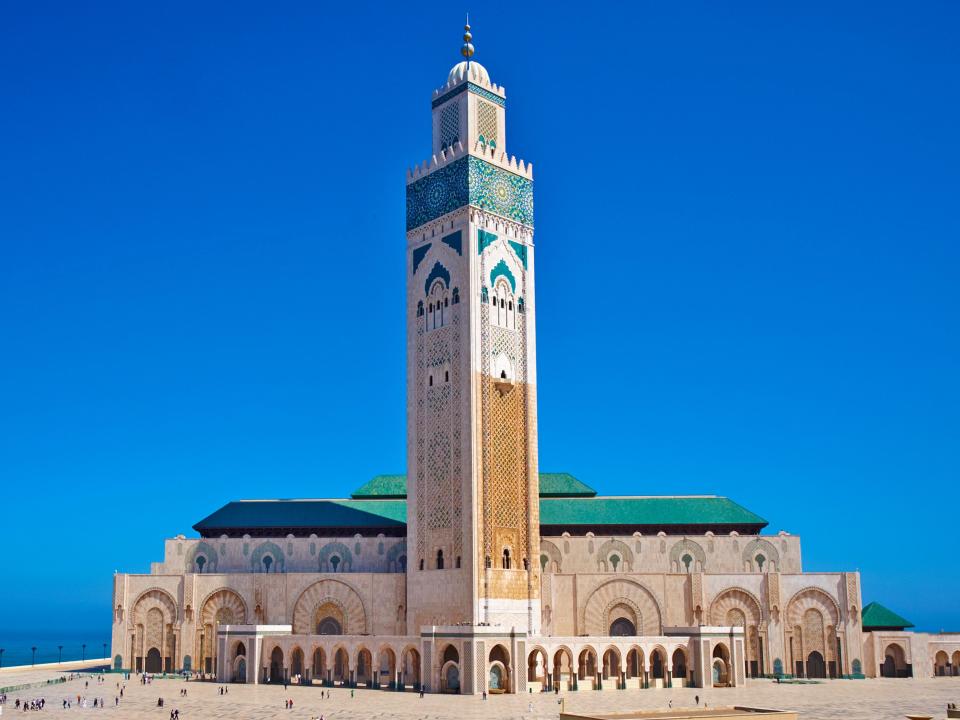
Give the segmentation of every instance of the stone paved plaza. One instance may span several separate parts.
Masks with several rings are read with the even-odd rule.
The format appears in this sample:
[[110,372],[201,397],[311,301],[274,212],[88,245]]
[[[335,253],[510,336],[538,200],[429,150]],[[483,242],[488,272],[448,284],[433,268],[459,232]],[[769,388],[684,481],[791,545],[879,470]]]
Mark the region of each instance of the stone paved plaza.
[[[134,675],[128,683],[119,709],[113,707],[119,675],[107,675],[102,687],[91,679],[89,692],[84,689],[84,679],[48,687],[11,693],[3,714],[14,716],[13,703],[16,698],[46,697],[46,713],[60,714],[62,699],[68,696],[104,697],[108,709],[72,709],[68,713],[119,718],[168,718],[171,709],[179,708],[182,720],[214,718],[239,718],[257,720],[324,717],[324,720],[386,718],[408,718],[468,720],[472,718],[530,718],[534,720],[558,718],[560,707],[555,696],[542,694],[490,696],[486,702],[479,697],[428,695],[421,700],[416,693],[358,690],[351,699],[349,689],[334,689],[332,699],[321,700],[318,687],[230,685],[227,697],[218,695],[218,684],[158,679],[143,687]],[[737,704],[798,710],[804,720],[832,720],[839,717],[854,720],[902,719],[907,713],[921,713],[944,718],[946,702],[960,702],[960,678],[899,680],[887,679],[827,681],[809,685],[778,685],[769,681],[751,681],[743,688],[581,692],[561,694],[567,711],[624,712],[639,709],[666,708],[669,699],[675,707],[693,706],[695,694],[712,706]],[[33,682],[55,676],[48,671],[4,671],[0,677],[0,685]],[[292,698],[295,706],[290,712],[284,708],[284,699]],[[156,706],[158,696],[166,700],[164,709]],[[189,695],[182,699],[178,692],[186,686]]]

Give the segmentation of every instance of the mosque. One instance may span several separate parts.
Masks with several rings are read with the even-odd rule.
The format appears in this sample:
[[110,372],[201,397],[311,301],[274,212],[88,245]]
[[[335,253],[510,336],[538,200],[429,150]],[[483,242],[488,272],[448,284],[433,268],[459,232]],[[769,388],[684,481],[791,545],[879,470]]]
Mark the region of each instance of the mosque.
[[146,573],[114,576],[112,648],[114,667],[139,672],[198,672],[219,682],[294,683],[466,694],[731,686],[759,677],[844,678],[960,675],[960,634],[914,634],[908,621],[874,602],[864,608],[858,572],[803,572],[800,537],[784,532],[766,535],[767,521],[728,498],[715,496],[604,496],[571,474],[539,472],[537,451],[533,166],[508,153],[505,92],[475,60],[468,25],[460,61],[432,96],[432,158],[408,172],[406,181],[407,375],[407,475],[375,476],[344,499],[236,500],[193,525],[200,537],[166,539],[163,558]]

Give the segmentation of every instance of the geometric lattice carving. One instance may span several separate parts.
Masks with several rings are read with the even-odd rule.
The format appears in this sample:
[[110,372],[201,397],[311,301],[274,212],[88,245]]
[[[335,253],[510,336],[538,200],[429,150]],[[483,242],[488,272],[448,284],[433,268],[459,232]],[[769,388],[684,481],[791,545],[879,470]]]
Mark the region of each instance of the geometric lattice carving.
[[440,127],[441,147],[446,148],[454,145],[458,142],[459,138],[460,119],[459,118],[459,103],[451,103],[441,111],[440,122]]
[[[633,571],[634,557],[633,553],[626,544],[619,540],[611,539],[601,545],[597,553],[598,556],[597,561],[601,571],[610,572],[621,571]],[[616,556],[616,561],[613,560],[613,556]]]
[[635,581],[623,579],[607,581],[591,593],[587,598],[582,611],[580,632],[593,636],[605,636],[609,634],[610,622],[616,618],[609,617],[613,609],[626,607],[631,609],[637,618],[628,618],[635,623],[637,634],[647,636],[657,636],[661,634],[662,622],[659,606],[651,592]]
[[836,627],[839,623],[840,617],[839,609],[834,599],[821,589],[811,587],[800,591],[792,597],[787,608],[787,616],[786,620],[788,627],[801,625],[805,614],[808,609],[817,609],[830,624]]
[[223,588],[212,593],[204,600],[200,615],[200,621],[202,625],[207,626],[241,624],[246,624],[247,620],[246,604],[236,592]]
[[494,105],[478,99],[477,102],[477,129],[478,137],[482,136],[487,145],[495,146],[498,140],[497,113],[497,109]]
[[[780,570],[780,554],[772,543],[762,538],[757,538],[746,545],[742,553],[742,559],[745,571],[765,571],[772,572]],[[761,556],[765,559],[762,564],[757,560],[757,556]]]
[[316,630],[317,610],[323,606],[332,604],[343,613],[335,619],[339,621],[342,616],[342,633],[352,635],[368,633],[366,614],[363,602],[358,593],[346,583],[331,579],[325,579],[312,584],[302,593],[295,603],[293,615],[293,634],[313,634]]
[[732,611],[738,613],[741,620],[740,624],[745,627],[760,624],[762,617],[761,605],[754,595],[741,588],[730,588],[720,593],[711,604],[709,616],[711,625],[723,626],[728,625],[727,619]]
[[[688,539],[684,539],[672,546],[670,553],[671,572],[702,572],[705,568],[705,553],[700,545]],[[688,557],[695,561],[695,564],[689,563],[683,558]]]

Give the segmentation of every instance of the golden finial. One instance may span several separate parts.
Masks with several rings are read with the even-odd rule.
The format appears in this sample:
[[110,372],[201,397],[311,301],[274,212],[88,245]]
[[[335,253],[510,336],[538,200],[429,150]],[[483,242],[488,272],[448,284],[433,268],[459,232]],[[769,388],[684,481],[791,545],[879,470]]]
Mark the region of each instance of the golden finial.
[[466,15],[466,23],[464,27],[465,31],[463,37],[464,43],[461,49],[461,54],[465,57],[468,62],[473,55],[475,51],[474,47],[471,42],[472,38],[472,35],[470,31],[469,14]]

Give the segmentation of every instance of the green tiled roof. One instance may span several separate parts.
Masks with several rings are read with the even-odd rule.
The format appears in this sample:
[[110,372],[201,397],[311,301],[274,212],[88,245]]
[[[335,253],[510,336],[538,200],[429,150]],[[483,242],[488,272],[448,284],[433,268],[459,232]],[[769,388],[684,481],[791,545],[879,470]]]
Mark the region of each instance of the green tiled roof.
[[862,617],[862,625],[864,630],[877,629],[902,629],[915,626],[912,623],[887,608],[876,602],[872,602],[863,608]]
[[[592,497],[596,495],[596,491],[569,473],[540,473],[539,480],[539,491],[540,497]],[[353,492],[350,497],[354,499],[379,498],[406,498],[406,475],[397,474],[395,475],[380,475],[376,476]]]
[[[623,528],[637,527],[692,530],[716,528],[737,529],[744,532],[758,532],[767,524],[765,520],[727,498],[711,496],[670,497],[549,497],[540,499],[540,526],[563,527],[590,527],[619,526]],[[194,525],[194,529],[206,536],[214,536],[222,532],[237,533],[246,529],[295,531],[308,529],[313,530],[380,529],[398,531],[406,527],[406,499],[304,500],[248,500],[231,502]]]
[[596,495],[596,491],[569,473],[539,473],[539,494],[541,498],[550,497],[592,497]]
[[247,500],[230,502],[193,526],[199,532],[225,529],[256,528],[404,528],[406,524],[406,500],[323,500]]
[[352,493],[351,497],[355,499],[364,498],[406,498],[406,475],[401,474],[397,475],[377,475]]
[[543,498],[540,502],[540,525],[645,525],[649,526],[672,525],[700,526],[705,525],[728,525],[766,526],[767,521],[727,498],[714,496],[695,496],[691,497],[603,497],[564,499]]

